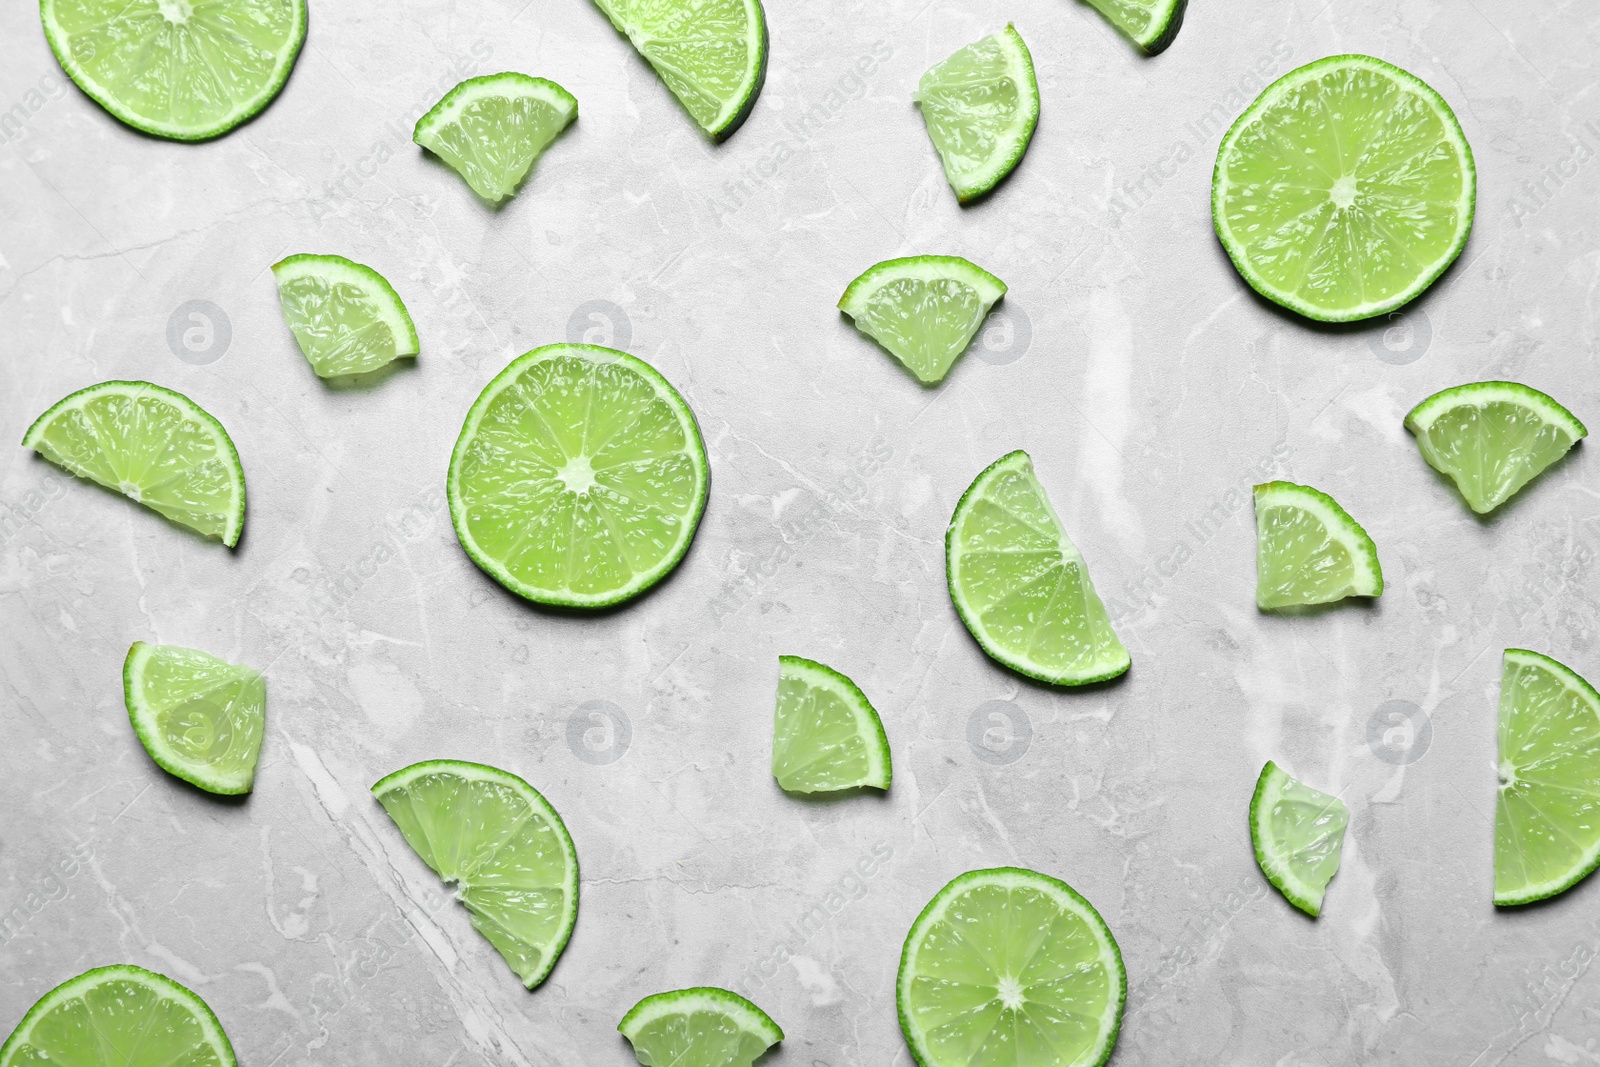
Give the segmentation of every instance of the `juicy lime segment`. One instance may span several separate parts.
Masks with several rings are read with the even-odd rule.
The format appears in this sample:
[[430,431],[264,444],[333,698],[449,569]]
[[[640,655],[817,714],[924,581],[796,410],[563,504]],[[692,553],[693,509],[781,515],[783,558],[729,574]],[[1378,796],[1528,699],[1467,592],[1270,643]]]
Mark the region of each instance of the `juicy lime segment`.
[[964,258],[953,256],[919,256],[884,261],[870,268],[848,286],[837,306],[854,320],[856,326],[894,356],[925,385],[941,381],[972,340],[992,307],[1008,291],[1004,282]]
[[1126,996],[1126,975],[1116,940],[1093,906],[1063,881],[1023,868],[1000,868],[963,873],[943,888],[919,915],[906,938],[897,980],[897,1006],[902,1031],[919,1067],[1097,1067],[1109,1057],[1117,1037]]
[[747,1067],[774,1045],[782,1041],[785,1034],[767,1014],[749,1000],[727,990],[714,987],[698,987],[650,995],[639,1002],[622,1018],[617,1029],[628,1039],[639,1062],[647,1067]]
[[1403,305],[1428,287],[1457,257],[1468,239],[1475,207],[1476,175],[1471,150],[1452,111],[1439,94],[1413,75],[1367,55],[1341,55],[1322,59],[1286,74],[1262,92],[1222,139],[1213,179],[1213,217],[1218,237],[1240,273],[1262,295],[1311,319],[1349,322],[1379,315]]
[[771,771],[783,790],[805,793],[837,791],[857,787],[889,789],[892,773],[889,744],[879,716],[861,690],[849,678],[827,666],[802,657],[781,656]]
[[416,854],[446,882],[458,885],[456,898],[468,909],[473,926],[494,946],[529,990],[544,982],[568,942],[576,921],[579,886],[578,860],[571,838],[555,809],[522,778],[489,766],[450,760],[417,763],[387,776],[371,788]]
[[250,667],[233,664],[195,649],[135,642],[126,656],[123,673],[125,702],[134,730],[152,759],[166,771],[205,790],[220,794],[242,794],[252,790],[264,729],[266,692],[262,675]]
[[110,381],[71,394],[42,414],[27,431],[21,443],[72,473],[120,493],[181,524],[233,547],[242,532],[245,507],[244,473],[231,439],[218,421],[182,394],[144,382]]
[[1257,862],[1268,879],[1293,905],[1313,917],[1318,917],[1327,885],[1337,872],[1341,857],[1343,837],[1348,823],[1348,810],[1341,799],[1308,787],[1293,778],[1269,760],[1262,769],[1250,806],[1250,828]]
[[149,134],[185,141],[202,140],[225,133],[258,114],[280,92],[299,53],[306,31],[306,0],[40,0],[45,35],[63,69],[83,91],[121,121]]
[[988,193],[1016,167],[1028,147],[1038,120],[1041,100],[1029,49],[1012,25],[963,48],[927,71],[922,77],[913,99],[921,110],[930,137],[941,160],[949,184],[962,204]]
[[568,91],[551,81],[511,71],[469,79],[457,85],[416,123],[413,140],[445,161],[483,198],[496,203],[515,193],[539,156],[577,116],[577,101]]
[[1089,4],[1125,35],[1139,45],[1148,54],[1154,55],[1164,50],[1175,39],[1182,22],[1187,0],[1086,0]]
[[1352,596],[1380,596],[1384,586],[1375,544],[1365,531],[1333,498],[1311,487],[1281,481],[1256,485],[1254,492],[1257,526],[1257,605],[1264,610],[1332,602]]
[[369,267],[335,255],[300,254],[286,258],[272,267],[284,316],[303,354],[321,378],[360,374],[378,369],[398,358],[417,355],[419,346],[415,327],[400,297],[383,277]]

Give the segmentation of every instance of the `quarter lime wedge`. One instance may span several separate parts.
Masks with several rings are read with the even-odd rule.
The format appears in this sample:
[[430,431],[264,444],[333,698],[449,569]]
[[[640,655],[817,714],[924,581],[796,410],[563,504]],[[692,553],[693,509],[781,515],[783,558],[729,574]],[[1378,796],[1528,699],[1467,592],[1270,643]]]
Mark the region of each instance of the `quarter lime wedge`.
[[927,255],[884,261],[868,269],[848,286],[837,306],[853,319],[858,329],[874,339],[926,385],[941,381],[978,331],[991,308],[1008,290],[1001,280],[962,257]]
[[469,79],[458,84],[416,123],[413,140],[435,154],[457,171],[477,194],[495,203],[515,193],[539,156],[577,116],[578,102],[568,91],[552,81],[508,71]]
[[783,790],[802,793],[827,792],[862,787],[889,789],[892,773],[889,744],[879,716],[862,691],[849,678],[827,666],[802,657],[781,656],[771,770]]
[[378,369],[398,358],[417,355],[419,345],[415,327],[400,297],[383,277],[369,267],[336,255],[301,254],[286,258],[272,267],[284,316],[303,354],[321,378],[360,374]]
[[266,692],[263,677],[256,671],[189,648],[134,642],[126,656],[123,673],[125,702],[133,729],[152,759],[164,770],[207,791],[220,794],[244,794],[252,790],[264,729]]
[[987,194],[1019,164],[1032,137],[1040,112],[1039,91],[1029,50],[1014,27],[1008,24],[1005,29],[962,48],[923,74],[913,99],[921,110],[930,137],[942,161],[948,183],[962,204]]
[[1257,557],[1257,605],[1264,610],[1332,602],[1352,596],[1378,597],[1385,588],[1375,545],[1366,532],[1332,497],[1308,486],[1279,481],[1257,485],[1254,489],[1258,544]]
[[1170,45],[1175,38],[1181,25],[1187,0],[1086,0],[1108,21],[1150,55],[1157,54]]
[[747,1067],[785,1036],[779,1026],[755,1004],[737,994],[715,987],[698,987],[649,995],[625,1014],[617,1028],[632,1044],[638,1061],[646,1067]]
[[1313,917],[1319,916],[1326,887],[1337,871],[1349,815],[1345,804],[1338,798],[1303,785],[1269,760],[1262,769],[1250,806],[1250,828],[1257,862],[1268,879],[1293,905]]

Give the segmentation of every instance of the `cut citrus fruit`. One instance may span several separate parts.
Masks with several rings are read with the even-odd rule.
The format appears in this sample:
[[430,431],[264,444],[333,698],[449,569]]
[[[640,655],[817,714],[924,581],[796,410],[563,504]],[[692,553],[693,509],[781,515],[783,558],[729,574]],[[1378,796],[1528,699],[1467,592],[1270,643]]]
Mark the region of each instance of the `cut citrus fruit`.
[[729,991],[714,987],[698,987],[650,995],[639,1002],[622,1018],[617,1029],[630,1041],[639,1062],[647,1067],[748,1067],[768,1049],[784,1039],[783,1031],[767,1014],[749,1000]]
[[29,1011],[0,1049],[0,1067],[32,1067],[49,1064],[77,1067],[234,1067],[236,1060],[231,1044],[213,1012],[197,994],[164,976],[132,965],[113,965],[89,970],[47,992]]
[[970,632],[989,656],[1020,673],[1054,684],[1073,685],[1106,680],[1126,672],[1131,658],[1111,627],[1110,619],[1092,584],[1083,557],[1066,534],[1034,472],[1029,455],[1019,450],[1002,457],[978,476],[959,501],[947,532],[947,577],[952,600]]
[[1525,904],[1559,894],[1583,879],[1600,863],[1600,694],[1571,669],[1541,653],[1509,648],[1504,653],[1499,718],[1499,785],[1495,817],[1495,869],[1494,900],[1497,905]]
[[447,491],[453,523],[464,549],[481,568],[513,592],[539,603],[596,608],[621,602],[651,587],[679,563],[694,535],[707,498],[709,469],[699,429],[687,404],[660,374],[637,357],[599,346],[555,344],[525,353],[494,378],[471,407],[451,458]]
[[1347,806],[1337,797],[1317,791],[1295,780],[1270,760],[1262,769],[1250,806],[1250,828],[1257,862],[1265,875],[1291,904],[1315,918],[1319,915],[1327,885],[1337,872],[1348,818]]
[[120,120],[145,133],[192,142],[222,135],[260,113],[282,89],[301,49],[306,29],[306,0],[41,0],[40,10],[46,37],[63,69],[84,92]]
[[1352,596],[1378,597],[1385,588],[1375,545],[1364,529],[1331,497],[1312,487],[1279,481],[1254,486],[1257,527],[1257,605],[1264,610],[1332,602]]
[[241,794],[251,791],[264,731],[266,687],[259,672],[192,649],[135,642],[126,656],[123,672],[125,702],[133,728],[151,758],[164,770],[203,789],[217,794]]
[[1467,241],[1474,215],[1476,176],[1471,150],[1452,111],[1440,95],[1415,76],[1368,55],[1340,55],[1322,59],[1288,73],[1265,89],[1222,138],[1213,179],[1213,217],[1218,237],[1240,273],[1262,296],[1315,320],[1351,322],[1397,309],[1423,291],[1455,260]]
[[578,859],[566,827],[553,807],[523,779],[497,768],[454,760],[432,760],[411,765],[380,780],[371,788],[416,854],[446,882],[459,885],[455,896],[468,910],[472,922],[530,990],[545,981],[568,942],[576,921],[579,889]]
[[764,13],[760,0],[595,0],[596,5],[649,63],[692,118],[713,139],[721,141],[735,131],[751,110],[764,80],[768,46]]
[[1116,939],[1092,905],[1063,881],[1030,870],[1010,867],[967,872],[947,884],[920,913],[906,938],[897,980],[897,1008],[903,1033],[919,1067],[1097,1067],[1108,1059],[1116,1042],[1126,997],[1126,975]]
[[1008,291],[1006,285],[996,277],[962,257],[926,255],[884,261],[868,269],[850,284],[837,305],[861,330],[876,341],[925,384],[942,381],[957,358],[963,354],[994,304]]
[[1548,395],[1518,383],[1492,381],[1466,384],[1441,391],[1425,399],[1406,416],[1405,427],[1415,435],[1425,460],[1435,469],[1451,478],[1473,511],[1482,514],[1493,511],[1588,435],[1584,424]]
[[1012,25],[1005,29],[964,47],[926,71],[913,98],[921,110],[930,137],[942,161],[947,181],[962,204],[988,193],[1015,168],[1026,151],[1038,121],[1041,101],[1029,50]]
[[245,509],[245,476],[232,440],[218,421],[182,394],[145,382],[109,381],[75,392],[55,404],[30,426],[21,443],[72,473],[123,494],[178,523],[234,547],[241,533]]
[[412,139],[454,168],[478,195],[495,203],[515,193],[541,153],[577,116],[578,102],[566,89],[551,81],[512,71],[468,79],[458,84],[417,122]]
[[1181,26],[1187,0],[1086,0],[1108,21],[1150,55],[1157,54],[1169,46],[1175,38]]
[[319,377],[363,374],[380,368],[398,358],[417,355],[419,345],[415,327],[400,297],[385,279],[371,268],[337,255],[300,254],[289,257],[272,266],[283,314],[301,350]]
[[825,665],[801,657],[781,656],[776,705],[772,766],[774,776],[783,790],[804,793],[836,791],[860,787],[889,789],[892,776],[890,749],[880,718],[864,694],[849,678]]

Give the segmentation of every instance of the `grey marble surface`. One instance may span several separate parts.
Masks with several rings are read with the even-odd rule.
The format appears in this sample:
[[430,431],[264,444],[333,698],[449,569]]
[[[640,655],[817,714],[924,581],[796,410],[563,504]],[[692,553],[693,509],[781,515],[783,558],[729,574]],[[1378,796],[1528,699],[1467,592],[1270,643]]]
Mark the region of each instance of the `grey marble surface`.
[[[973,867],[1018,863],[1062,876],[1097,905],[1120,941],[1131,983],[1117,1065],[1600,1064],[1599,882],[1542,907],[1500,914],[1489,904],[1499,650],[1526,645],[1600,676],[1595,583],[1600,481],[1589,444],[1488,523],[1475,520],[1419,458],[1400,417],[1434,389],[1488,376],[1527,381],[1595,423],[1600,13],[1583,0],[1196,1],[1173,49],[1146,60],[1073,0],[770,3],[771,71],[751,119],[725,146],[710,146],[588,0],[313,0],[308,42],[285,92],[257,121],[214,143],[189,147],[136,136],[64,82],[28,2],[0,9],[0,440],[69,391],[109,377],[143,378],[186,392],[225,422],[247,466],[251,511],[237,552],[206,543],[13,447],[0,463],[0,1034],[57,981],[121,960],[167,972],[207,998],[247,1065],[630,1064],[615,1022],[643,994],[690,984],[723,984],[756,999],[789,1033],[771,1063],[791,1067],[910,1064],[893,1013],[899,945],[915,913],[948,878]],[[1320,329],[1264,306],[1232,271],[1210,229],[1209,176],[1219,133],[1268,77],[1342,50],[1370,52],[1416,72],[1452,103],[1475,149],[1480,177],[1477,225],[1459,265],[1399,319],[1355,329]],[[628,608],[590,618],[533,611],[479,573],[455,543],[441,493],[448,453],[470,400],[515,353],[583,334],[626,347],[663,370],[698,412],[714,468],[711,500],[694,546],[673,578]],[[986,463],[1025,447],[1116,615],[1135,665],[1121,682],[1079,693],[1034,687],[985,659],[946,595],[941,534],[958,495]],[[366,793],[378,776],[425,757],[489,761],[525,776],[562,811],[583,861],[581,919],[546,986],[526,993]],[[270,726],[254,795],[221,803],[157,771],[128,730],[118,670],[132,640],[188,644],[267,671]],[[1038,133],[1019,170],[988,202],[958,209],[908,97],[921,70],[1011,19],[1033,49],[1044,101]],[[939,389],[922,389],[833,310],[844,284],[875,260],[923,251],[965,254],[1010,283],[1004,314]],[[576,93],[582,114],[510,205],[491,212],[407,137],[414,118],[460,77],[505,68],[551,77]],[[300,251],[341,252],[387,274],[417,319],[422,358],[364,389],[333,389],[313,377],[280,318],[268,264]],[[814,656],[852,675],[884,714],[897,772],[888,796],[809,804],[781,796],[766,768],[778,654]],[[1331,491],[1374,535],[1390,587],[1379,602],[1293,619],[1255,611],[1250,485],[1270,475]],[[1269,891],[1253,863],[1244,811],[1268,757],[1350,804],[1344,862],[1317,923]]]

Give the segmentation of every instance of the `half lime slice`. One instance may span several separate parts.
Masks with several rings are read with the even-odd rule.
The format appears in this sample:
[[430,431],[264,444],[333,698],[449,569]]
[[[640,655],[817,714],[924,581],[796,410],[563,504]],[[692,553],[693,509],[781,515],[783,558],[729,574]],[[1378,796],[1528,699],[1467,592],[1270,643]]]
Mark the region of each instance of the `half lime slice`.
[[1453,481],[1474,513],[1490,513],[1572,448],[1587,432],[1585,425],[1547,394],[1514,382],[1489,381],[1462,385],[1438,392],[1420,403],[1406,417],[1404,425],[1415,437],[1426,462]]
[[897,980],[897,1007],[903,1035],[920,1067],[1097,1067],[1106,1061],[1115,1045],[1126,998],[1126,974],[1115,938],[1093,906],[1064,882],[1031,870],[1009,867],[967,872],[947,884],[920,913],[906,938]]
[[243,794],[252,790],[264,729],[266,692],[263,677],[256,671],[189,648],[135,642],[128,652],[123,669],[124,697],[132,726],[149,755],[162,769],[207,791],[220,794]]
[[245,508],[245,478],[236,449],[221,423],[184,395],[146,382],[110,381],[75,392],[48,409],[28,429],[21,443],[74,474],[120,493],[180,524],[234,547],[242,530]]
[[214,1013],[197,994],[161,974],[124,964],[92,969],[50,990],[32,1007],[0,1049],[0,1067],[32,1067],[49,1064],[76,1067],[234,1067],[236,1060],[230,1043]]
[[1279,481],[1254,486],[1257,527],[1257,605],[1264,610],[1327,603],[1353,596],[1379,597],[1385,587],[1375,545],[1364,529],[1331,497],[1312,487]]
[[578,102],[568,91],[552,81],[508,71],[469,79],[458,84],[416,123],[413,140],[436,155],[457,171],[477,194],[496,203],[515,193],[539,156],[577,116]]
[[1467,241],[1474,216],[1476,177],[1471,149],[1452,111],[1440,95],[1415,76],[1369,55],[1338,55],[1293,70],[1265,89],[1222,138],[1213,179],[1213,215],[1217,235],[1239,272],[1262,296],[1315,320],[1352,322],[1399,308],[1422,292],[1456,259]]
[[380,780],[371,789],[418,856],[446,882],[457,884],[456,898],[468,909],[473,926],[492,944],[529,990],[544,982],[568,942],[576,921],[579,889],[578,861],[571,837],[555,809],[523,779],[497,768],[454,760],[434,760],[414,764]]
[[1086,0],[1108,21],[1150,55],[1158,54],[1170,45],[1175,38],[1181,25],[1187,0]]
[[1495,817],[1495,904],[1520,905],[1554,896],[1576,885],[1600,863],[1600,695],[1573,670],[1546,656],[1519,648],[1504,652],[1499,718],[1499,786]]
[[686,552],[705,506],[710,473],[699,429],[687,403],[660,374],[639,358],[599,346],[556,344],[523,354],[491,381],[469,411],[451,459],[447,487],[452,520],[463,548],[482,569],[515,593],[543,604],[597,608],[626,600],[651,587],[674,568]]
[[1013,26],[1008,24],[1005,29],[962,48],[923,74],[913,99],[921,110],[930,137],[942,161],[947,181],[963,204],[989,192],[1019,164],[1029,144],[1039,117],[1040,97],[1029,50]]
[[40,0],[44,33],[62,68],[83,91],[121,121],[151,135],[195,142],[224,134],[258,114],[281,90],[305,40],[306,0]]
[[371,268],[337,255],[300,254],[289,257],[272,266],[283,314],[301,350],[318,375],[325,378],[366,373],[381,368],[398,358],[417,355],[419,345],[415,327],[400,297],[386,280]]
[[783,790],[802,793],[825,792],[861,787],[889,789],[892,776],[890,749],[880,718],[864,694],[848,677],[822,664],[797,656],[781,656],[776,704],[772,767],[774,776]]
[[853,319],[858,329],[874,339],[926,385],[941,381],[965,350],[995,303],[1008,291],[1003,281],[967,260],[956,256],[927,255],[883,261],[868,269],[848,286],[837,306]]
[[1250,828],[1257,862],[1268,879],[1293,905],[1313,917],[1318,917],[1327,885],[1337,872],[1348,818],[1347,806],[1338,798],[1308,787],[1290,776],[1270,760],[1262,769],[1250,806]]
[[1002,457],[978,476],[959,501],[947,532],[947,576],[951,597],[964,623],[987,655],[1022,674],[1054,684],[1075,685],[1106,680],[1128,671],[1132,659],[1113,629],[1107,612],[1092,584],[1083,557],[1066,534],[1034,472],[1029,455],[1019,450]]
[[748,1000],[723,988],[698,987],[650,995],[639,1002],[622,1018],[617,1029],[630,1041],[639,1062],[647,1067],[747,1067],[770,1048],[784,1039],[783,1031],[765,1012]]

